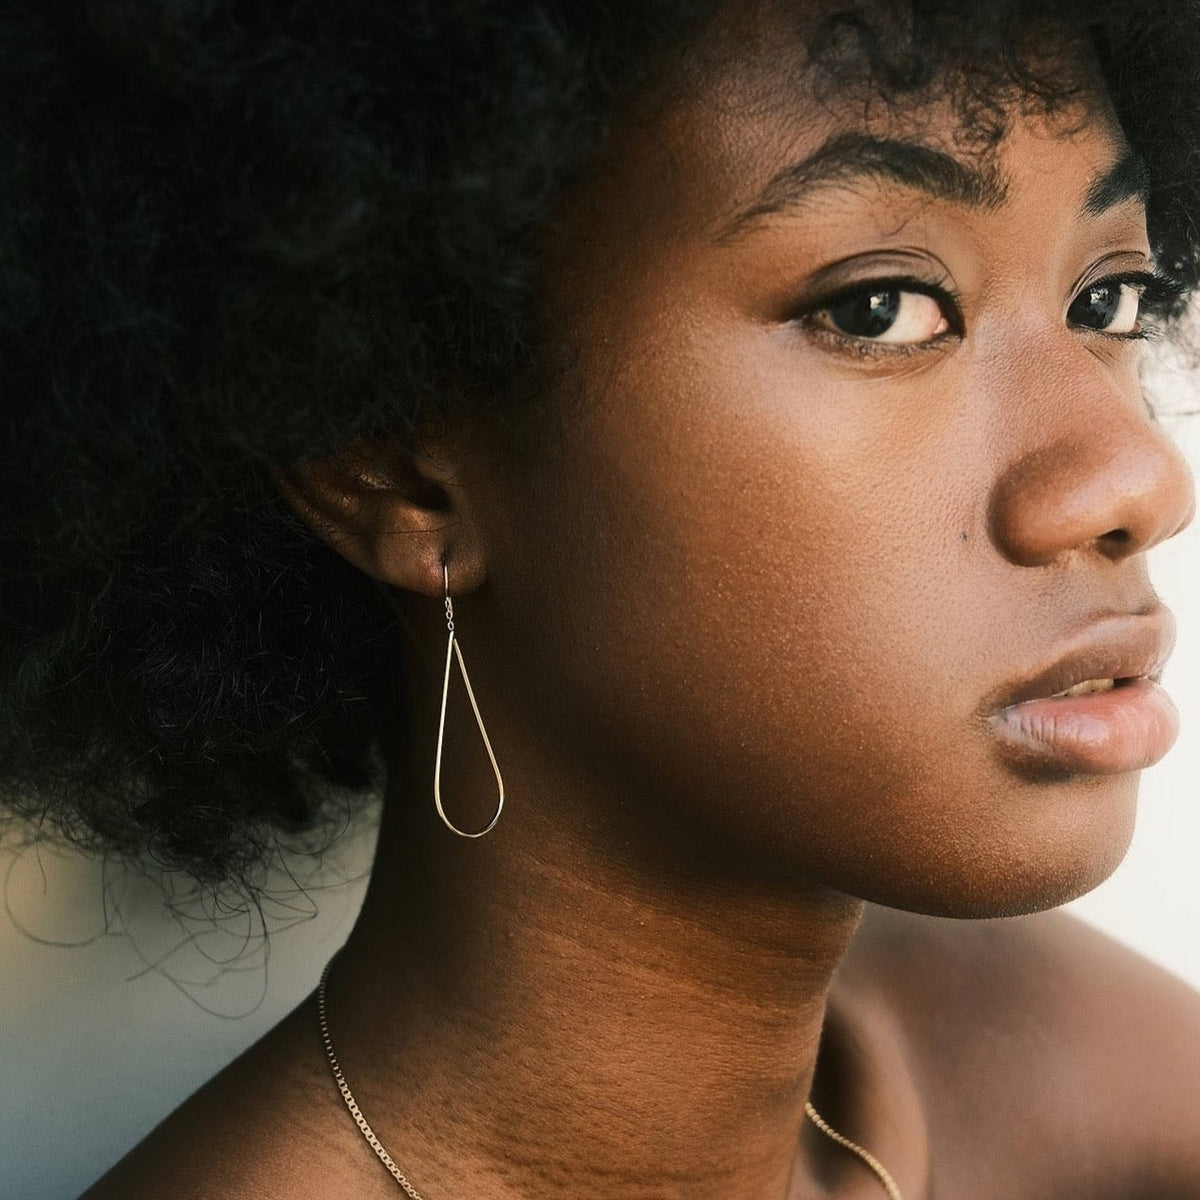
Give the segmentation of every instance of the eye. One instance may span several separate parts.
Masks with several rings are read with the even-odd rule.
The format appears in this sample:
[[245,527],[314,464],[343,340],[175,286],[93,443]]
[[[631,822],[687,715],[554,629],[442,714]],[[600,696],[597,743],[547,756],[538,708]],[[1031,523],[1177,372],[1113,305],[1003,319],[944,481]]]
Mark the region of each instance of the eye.
[[1086,287],[1072,302],[1067,313],[1068,320],[1075,326],[1114,335],[1136,335],[1139,331],[1139,311],[1145,284],[1140,281],[1116,277],[1099,281]]
[[951,322],[941,301],[931,292],[889,281],[865,285],[842,293],[812,311],[809,319],[820,327],[854,339],[892,345],[915,345],[933,341],[951,330]]

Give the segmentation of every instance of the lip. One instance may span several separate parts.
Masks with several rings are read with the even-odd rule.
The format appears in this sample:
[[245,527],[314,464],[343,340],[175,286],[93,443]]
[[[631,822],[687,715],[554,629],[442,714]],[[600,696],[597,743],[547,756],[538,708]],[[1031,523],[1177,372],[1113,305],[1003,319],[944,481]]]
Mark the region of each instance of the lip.
[[[1000,705],[989,715],[988,726],[1006,755],[1022,762],[1054,768],[1061,772],[1105,775],[1136,771],[1154,764],[1168,752],[1179,734],[1179,718],[1175,706],[1158,681],[1175,643],[1175,622],[1169,610],[1160,605],[1147,615],[1110,617],[1095,622],[1050,665],[1003,689]],[[1070,697],[1053,695],[1086,680],[1107,678],[1119,681],[1115,689]]]

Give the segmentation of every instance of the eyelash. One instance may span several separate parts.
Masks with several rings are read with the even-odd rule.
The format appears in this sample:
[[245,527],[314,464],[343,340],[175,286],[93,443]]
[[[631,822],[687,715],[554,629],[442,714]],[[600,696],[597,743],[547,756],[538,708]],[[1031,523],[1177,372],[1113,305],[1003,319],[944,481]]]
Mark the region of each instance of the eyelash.
[[[868,280],[836,290],[810,305],[793,320],[805,327],[809,334],[830,342],[840,349],[860,357],[904,357],[941,347],[945,341],[963,336],[964,325],[959,298],[951,289],[912,276],[892,276]],[[816,323],[816,316],[841,301],[865,293],[893,290],[927,295],[937,303],[950,326],[948,330],[927,341],[903,344],[889,343],[839,332]],[[1155,336],[1159,331],[1157,322],[1175,307],[1185,294],[1185,289],[1167,275],[1157,271],[1128,271],[1092,280],[1079,289],[1071,303],[1087,288],[1097,288],[1106,285],[1128,285],[1140,288],[1139,329],[1115,334],[1080,326],[1081,331],[1114,341],[1139,341]]]

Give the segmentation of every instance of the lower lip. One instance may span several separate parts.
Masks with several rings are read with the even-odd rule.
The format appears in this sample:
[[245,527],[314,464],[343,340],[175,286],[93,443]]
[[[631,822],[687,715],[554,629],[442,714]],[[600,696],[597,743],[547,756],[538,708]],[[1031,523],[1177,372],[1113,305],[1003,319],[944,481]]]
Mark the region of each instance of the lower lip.
[[1027,701],[1003,708],[992,719],[993,730],[1003,745],[1023,759],[1038,762],[1069,772],[1105,775],[1136,771],[1153,765],[1167,753],[1179,735],[1179,717],[1173,701],[1157,683],[1145,678],[1110,690],[1069,697],[1054,697]]

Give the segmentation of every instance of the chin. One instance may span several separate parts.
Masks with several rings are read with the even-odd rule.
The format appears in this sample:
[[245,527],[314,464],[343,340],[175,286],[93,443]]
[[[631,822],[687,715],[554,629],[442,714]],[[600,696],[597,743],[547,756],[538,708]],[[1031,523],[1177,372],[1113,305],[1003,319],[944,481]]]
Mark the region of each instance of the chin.
[[1014,821],[975,831],[975,835],[964,839],[959,832],[935,845],[926,847],[921,862],[910,861],[888,878],[877,872],[848,889],[861,899],[899,909],[941,917],[972,919],[1020,916],[1055,908],[1083,896],[1109,878],[1124,859],[1134,834],[1139,773],[1118,776],[1094,777],[1040,785],[1037,806],[1013,804]]

